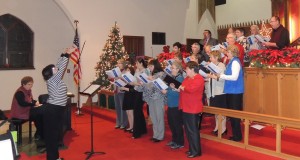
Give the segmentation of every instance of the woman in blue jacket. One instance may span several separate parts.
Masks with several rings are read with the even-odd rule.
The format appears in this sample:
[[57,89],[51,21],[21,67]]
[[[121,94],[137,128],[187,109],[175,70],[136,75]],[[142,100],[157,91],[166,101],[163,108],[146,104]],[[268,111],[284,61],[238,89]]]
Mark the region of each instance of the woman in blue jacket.
[[[166,144],[169,146],[173,149],[182,148],[184,145],[183,127],[182,114],[182,110],[179,110],[178,105],[179,107],[179,93],[174,84],[172,83],[171,83],[168,88],[167,90],[162,90],[163,94],[167,94],[167,104],[168,108],[167,113],[168,122],[170,129],[172,133],[172,140]],[[182,75],[182,67],[181,63],[175,62],[173,62],[171,69],[172,73],[172,77],[176,80],[181,83],[184,79]]]
[[[226,94],[227,108],[235,110],[242,110],[243,108],[243,104],[244,82],[244,78],[243,69],[240,61],[238,57],[239,57],[239,50],[237,46],[233,45],[228,45],[226,53],[228,57],[229,61],[229,62],[226,67],[225,73],[220,75],[215,76],[214,78],[219,78],[225,80],[224,87],[224,93]],[[241,141],[242,139],[242,135],[240,121],[242,121],[238,118],[230,118],[232,130],[232,136],[228,139],[235,141]]]

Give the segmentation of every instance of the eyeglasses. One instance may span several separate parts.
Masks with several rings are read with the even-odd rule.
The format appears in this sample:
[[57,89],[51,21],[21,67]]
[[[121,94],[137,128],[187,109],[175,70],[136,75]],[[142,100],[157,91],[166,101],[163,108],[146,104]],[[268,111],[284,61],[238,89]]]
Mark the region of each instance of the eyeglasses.
[[59,68],[57,67],[53,67],[52,70],[59,70]]

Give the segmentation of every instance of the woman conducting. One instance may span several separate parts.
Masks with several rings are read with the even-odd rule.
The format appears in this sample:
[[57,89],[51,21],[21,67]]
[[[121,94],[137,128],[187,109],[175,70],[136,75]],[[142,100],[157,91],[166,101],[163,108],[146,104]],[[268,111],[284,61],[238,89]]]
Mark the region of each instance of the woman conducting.
[[45,67],[42,71],[43,77],[47,84],[47,88],[49,96],[48,100],[46,105],[45,103],[44,124],[44,128],[46,147],[47,156],[47,160],[60,160],[59,155],[58,146],[59,148],[59,138],[62,131],[62,123],[64,110],[67,103],[67,86],[62,80],[64,74],[69,60],[69,56],[76,48],[67,48],[64,53],[62,53],[58,61],[57,65],[51,64]]

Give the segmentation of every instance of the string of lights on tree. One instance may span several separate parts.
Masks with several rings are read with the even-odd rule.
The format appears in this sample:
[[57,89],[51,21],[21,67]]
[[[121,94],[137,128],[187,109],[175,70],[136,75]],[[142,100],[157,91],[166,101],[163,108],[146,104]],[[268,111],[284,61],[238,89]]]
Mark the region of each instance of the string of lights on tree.
[[105,44],[102,50],[102,54],[100,56],[96,66],[95,69],[96,72],[95,77],[96,80],[92,83],[94,84],[98,84],[102,86],[102,89],[105,89],[112,90],[113,88],[108,79],[108,77],[105,72],[105,71],[110,70],[116,67],[117,63],[118,60],[123,59],[128,59],[128,56],[125,50],[125,48],[123,44],[123,38],[120,32],[120,30],[118,26],[116,21],[115,24],[110,31],[110,33],[108,36],[109,38],[107,39]]

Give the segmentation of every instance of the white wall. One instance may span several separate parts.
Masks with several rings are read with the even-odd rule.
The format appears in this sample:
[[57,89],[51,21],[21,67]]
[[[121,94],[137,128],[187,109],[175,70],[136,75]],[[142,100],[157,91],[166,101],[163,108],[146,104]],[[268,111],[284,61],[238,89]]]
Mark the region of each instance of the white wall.
[[[46,86],[41,74],[42,69],[49,64],[56,63],[57,59],[63,50],[63,48],[71,44],[73,40],[74,32],[72,27],[64,14],[53,1],[45,0],[28,0],[24,1],[16,0],[0,0],[0,15],[9,13],[17,17],[26,23],[34,32],[34,70],[0,70],[0,86],[1,90],[0,95],[0,110],[9,110],[11,105],[13,95],[15,91],[20,85],[21,78],[28,75],[34,78],[33,94],[36,98],[40,94],[47,93]],[[73,85],[72,80],[68,73],[65,78],[65,81],[72,92]]]
[[203,37],[203,31],[207,29],[211,31],[212,33],[212,37],[217,37],[217,27],[215,22],[209,10],[206,10],[201,17],[199,23],[198,20],[198,0],[190,0],[187,11],[187,15],[185,20],[184,39],[189,38],[202,39]]
[[[117,20],[122,35],[145,36],[145,55],[150,56],[155,56],[162,52],[162,45],[152,45],[152,32],[166,32],[166,45],[172,45],[175,41],[183,42],[183,37],[184,23],[186,15],[187,0],[153,0],[149,1],[133,0],[91,0],[87,1],[77,0],[27,0],[26,2],[14,0],[0,0],[0,14],[10,13],[20,18],[31,27],[34,32],[34,62],[35,70],[7,71],[0,71],[1,82],[0,87],[8,92],[0,92],[0,109],[6,110],[10,108],[11,100],[15,90],[19,86],[21,78],[26,75],[30,75],[34,78],[35,82],[33,89],[33,94],[37,96],[42,93],[46,93],[45,83],[42,78],[41,71],[45,65],[55,62],[62,48],[66,47],[72,43],[74,35],[74,31],[72,23],[74,19],[79,20],[79,25],[78,23],[81,45],[86,41],[81,60],[83,76],[81,87],[83,88],[93,81],[95,76],[95,72],[94,68],[99,59],[100,54],[102,54],[102,49],[108,37],[109,31]],[[71,92],[75,93],[72,78],[72,74],[66,74],[65,80]],[[81,97],[81,102],[85,102],[85,97]]]
[[162,46],[152,46],[151,32],[166,32],[166,41],[167,45],[171,45],[176,41],[182,41],[184,23],[180,23],[185,19],[186,11],[186,6],[187,4],[185,0],[163,0],[165,1],[157,0],[146,1],[136,0],[90,0],[89,3],[81,3],[81,0],[61,0],[61,2],[71,15],[75,19],[79,20],[79,28],[81,35],[81,41],[87,40],[85,51],[93,57],[95,54],[97,59],[105,43],[108,38],[109,31],[116,20],[123,35],[128,35],[145,36],[145,55],[152,56],[151,45],[153,48],[153,52],[154,56],[162,51]]
[[189,4],[188,2],[187,15],[185,21],[184,38],[194,38],[203,39],[203,30],[208,29],[212,32],[212,37],[218,37],[217,32],[217,26],[221,25],[228,24],[261,20],[269,19],[271,16],[271,0],[227,0],[226,3],[227,4],[216,6],[215,11],[216,17],[216,21],[214,21],[212,16],[207,9],[198,22],[198,0],[190,0]]
[[198,0],[190,0],[188,4],[187,12],[185,22],[184,35],[185,39],[188,38],[194,38],[196,39],[200,37],[201,35],[202,34],[198,33],[198,13]]
[[216,24],[211,14],[208,9],[203,13],[203,14],[199,22],[198,27],[199,25],[198,29],[198,33],[202,35],[200,37],[202,40],[203,36],[203,31],[207,29],[209,29],[211,31],[212,35],[212,37],[217,38],[217,29]]
[[[99,57],[102,52],[103,47],[108,37],[111,28],[116,20],[122,35],[145,36],[145,55],[152,56],[152,52],[154,57],[158,54],[162,52],[163,45],[152,45],[152,32],[166,32],[166,45],[172,45],[175,41],[183,42],[183,37],[184,23],[181,23],[185,20],[186,14],[187,0],[153,0],[149,1],[141,0],[89,0],[87,4],[81,0],[60,0],[61,4],[73,18],[79,20],[79,27],[81,44],[86,40],[86,44],[82,56],[82,65],[83,77],[82,86],[86,86],[95,79],[95,72],[94,68],[99,60]],[[85,98],[81,100],[84,102]]]
[[[213,20],[209,12],[205,12],[198,23],[197,10],[197,0],[95,0],[84,1],[80,0],[28,0],[24,1],[16,0],[0,0],[0,15],[9,13],[19,18],[29,25],[34,33],[34,70],[0,71],[0,77],[1,81],[0,86],[1,90],[0,95],[0,109],[6,110],[10,109],[11,100],[15,91],[20,86],[20,79],[24,76],[29,75],[33,77],[35,81],[32,93],[36,96],[46,92],[46,87],[41,75],[41,70],[47,65],[51,63],[55,63],[62,49],[68,46],[72,43],[74,35],[73,20],[75,19],[79,20],[79,30],[81,46],[85,40],[87,42],[83,51],[82,60],[83,79],[81,85],[83,88],[93,81],[95,76],[95,72],[94,68],[99,59],[103,47],[108,37],[109,31],[116,20],[123,35],[145,36],[145,55],[150,56],[155,56],[162,51],[162,45],[152,45],[151,32],[166,32],[166,41],[167,45],[171,45],[177,41],[184,43],[186,38],[202,38],[203,29],[209,29],[213,32],[213,37],[217,37],[216,32],[216,25],[257,20],[269,18],[271,15],[271,4],[270,0],[227,0],[227,5],[216,6],[216,24]],[[66,74],[64,80],[67,84],[70,91],[76,93],[72,78],[72,74]],[[81,102],[86,102],[83,96]],[[68,68],[72,68],[71,64]]]
[[253,21],[269,19],[272,15],[271,14],[271,0],[227,0],[225,5],[222,5],[216,6],[216,25],[220,25],[236,23]]

